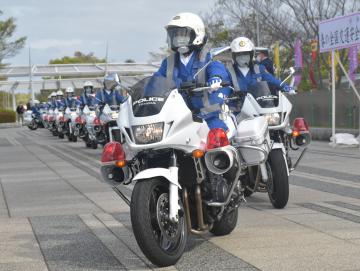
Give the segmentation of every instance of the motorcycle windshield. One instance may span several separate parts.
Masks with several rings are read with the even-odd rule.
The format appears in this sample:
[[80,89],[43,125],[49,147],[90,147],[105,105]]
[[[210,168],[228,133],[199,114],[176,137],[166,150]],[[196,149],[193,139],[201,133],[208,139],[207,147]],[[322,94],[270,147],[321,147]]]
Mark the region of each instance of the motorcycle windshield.
[[165,77],[159,76],[151,76],[153,77],[148,77],[142,80],[137,83],[131,88],[132,92],[131,92],[133,112],[135,117],[144,117],[159,114],[168,96],[173,89],[176,88],[174,81],[170,80]]
[[260,107],[265,108],[270,108],[277,107],[278,105],[278,96],[272,94],[269,87],[267,82],[263,81],[260,81],[250,86],[248,90],[251,95],[255,98]]

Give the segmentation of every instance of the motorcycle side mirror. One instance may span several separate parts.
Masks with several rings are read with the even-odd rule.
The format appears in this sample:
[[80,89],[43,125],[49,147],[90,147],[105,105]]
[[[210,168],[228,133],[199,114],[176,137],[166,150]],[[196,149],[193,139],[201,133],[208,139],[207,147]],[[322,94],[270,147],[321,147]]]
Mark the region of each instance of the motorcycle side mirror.
[[220,47],[211,49],[210,52],[211,59],[214,61],[218,61],[225,62],[232,61],[232,55],[230,46],[226,46],[224,47]]
[[291,78],[291,81],[290,86],[293,86],[294,84],[294,75],[296,72],[295,68],[294,67],[290,67],[288,70],[289,74],[281,83],[280,86],[284,84],[285,82]]
[[232,61],[230,46],[225,46],[227,47],[220,47],[211,49],[209,53],[210,54],[210,58],[208,62],[200,69],[198,71],[194,76],[193,79],[195,80],[200,73],[205,71],[205,70],[209,64],[210,64],[214,61],[221,61],[223,62]]

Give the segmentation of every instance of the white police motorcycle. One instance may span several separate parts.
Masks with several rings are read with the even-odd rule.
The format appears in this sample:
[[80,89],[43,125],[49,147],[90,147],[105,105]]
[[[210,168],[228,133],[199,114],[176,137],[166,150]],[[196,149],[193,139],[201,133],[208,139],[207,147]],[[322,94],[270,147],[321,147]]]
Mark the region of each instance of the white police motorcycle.
[[[115,191],[130,205],[130,212],[133,230],[137,241],[144,254],[155,264],[159,266],[174,265],[184,252],[188,233],[200,234],[209,231],[216,235],[225,235],[231,233],[237,223],[239,205],[243,199],[242,179],[250,165],[260,165],[266,162],[270,148],[270,142],[266,119],[262,116],[254,117],[237,124],[229,112],[224,109],[223,118],[230,130],[227,134],[221,129],[209,129],[206,123],[188,108],[182,96],[182,92],[190,94],[199,91],[209,92],[210,87],[197,87],[193,84],[184,84],[181,89],[177,89],[172,81],[162,77],[150,77],[141,81],[131,88],[129,97],[121,106],[118,121],[121,137],[119,142],[115,141],[108,143],[103,150],[101,171],[104,180],[113,186]],[[130,201],[121,191],[120,185],[135,182]]]
[[[308,127],[305,120],[301,118],[295,118],[293,128],[290,124],[290,117],[292,109],[292,104],[287,98],[285,94],[280,91],[276,95],[271,92],[267,82],[261,81],[251,86],[243,98],[241,112],[237,117],[238,121],[249,118],[251,116],[263,116],[267,119],[270,135],[270,139],[273,141],[271,154],[269,157],[277,166],[273,168],[268,166],[263,168],[256,166],[250,167],[247,176],[245,186],[245,196],[249,196],[254,192],[267,192],[274,207],[279,208],[283,208],[286,204],[288,200],[289,189],[288,178],[290,172],[294,170],[302,158],[306,150],[306,147],[311,141]],[[289,154],[290,150],[298,150],[302,146],[302,151],[297,161],[293,165]],[[290,67],[290,74],[283,82],[292,77],[292,81],[290,84],[292,87],[294,80],[293,75],[296,71]]]

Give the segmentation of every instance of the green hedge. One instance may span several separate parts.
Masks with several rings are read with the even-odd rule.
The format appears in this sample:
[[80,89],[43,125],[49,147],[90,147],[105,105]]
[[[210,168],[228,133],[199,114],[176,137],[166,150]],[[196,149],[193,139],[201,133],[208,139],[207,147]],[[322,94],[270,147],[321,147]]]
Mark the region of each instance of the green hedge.
[[16,112],[15,112],[11,110],[0,109],[0,123],[12,123],[16,121]]

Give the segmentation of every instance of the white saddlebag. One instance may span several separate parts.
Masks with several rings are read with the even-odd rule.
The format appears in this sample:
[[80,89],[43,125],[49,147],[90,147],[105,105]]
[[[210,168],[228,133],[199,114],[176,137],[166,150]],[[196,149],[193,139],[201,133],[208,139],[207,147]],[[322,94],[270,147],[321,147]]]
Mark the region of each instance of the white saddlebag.
[[268,154],[270,150],[270,140],[267,121],[264,116],[255,117],[246,119],[240,122],[237,129],[237,133],[233,139],[234,145],[240,151],[240,155],[245,163],[248,165],[258,165],[264,162],[267,158]]

